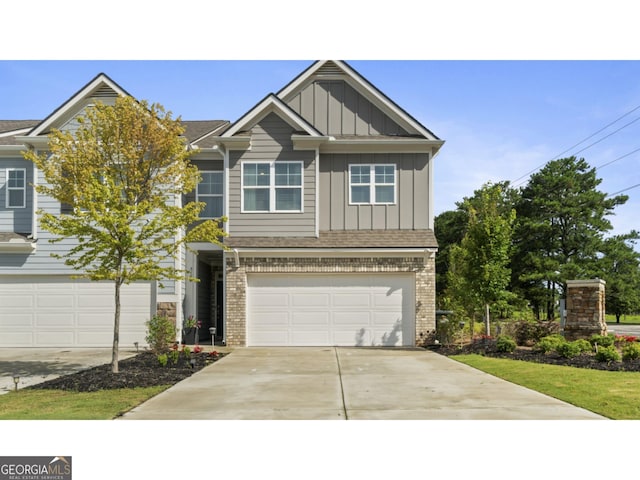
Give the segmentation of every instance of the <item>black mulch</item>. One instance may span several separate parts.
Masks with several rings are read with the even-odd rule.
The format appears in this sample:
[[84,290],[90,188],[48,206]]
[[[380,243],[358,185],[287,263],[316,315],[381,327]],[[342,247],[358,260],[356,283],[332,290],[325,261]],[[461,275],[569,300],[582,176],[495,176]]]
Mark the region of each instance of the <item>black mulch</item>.
[[491,357],[517,360],[540,363],[609,371],[640,371],[640,359],[627,361],[607,362],[601,362],[595,359],[595,354],[582,354],[572,358],[565,358],[554,352],[544,353],[536,352],[527,347],[519,347],[512,353],[503,353],[495,351],[494,345],[485,345],[481,342],[475,342],[477,343],[460,346],[461,345],[442,345],[427,347],[429,349],[446,356],[462,354],[478,354]]
[[221,358],[226,354],[222,353],[212,354],[206,352],[192,353],[188,356],[181,353],[175,365],[170,358],[165,366],[161,365],[156,354],[146,351],[129,358],[119,361],[119,373],[112,373],[110,363],[33,385],[26,388],[33,389],[49,389],[85,392],[124,388],[147,387],[175,384]]

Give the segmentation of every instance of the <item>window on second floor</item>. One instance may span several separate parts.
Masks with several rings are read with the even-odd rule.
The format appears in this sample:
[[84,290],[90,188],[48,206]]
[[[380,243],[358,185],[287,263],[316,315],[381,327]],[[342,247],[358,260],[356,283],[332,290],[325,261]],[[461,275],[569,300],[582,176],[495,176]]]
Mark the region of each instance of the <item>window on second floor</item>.
[[223,172],[217,171],[202,171],[201,174],[202,179],[197,186],[196,191],[196,201],[205,203],[205,207],[200,214],[200,218],[207,219],[220,218],[223,214]]
[[350,204],[396,204],[396,169],[394,164],[377,164],[373,165],[365,164],[354,164],[349,166],[349,186]]
[[6,204],[7,208],[22,208],[26,207],[26,169],[7,169],[6,174]]
[[242,162],[242,212],[302,212],[303,166],[303,162],[299,161],[272,162]]

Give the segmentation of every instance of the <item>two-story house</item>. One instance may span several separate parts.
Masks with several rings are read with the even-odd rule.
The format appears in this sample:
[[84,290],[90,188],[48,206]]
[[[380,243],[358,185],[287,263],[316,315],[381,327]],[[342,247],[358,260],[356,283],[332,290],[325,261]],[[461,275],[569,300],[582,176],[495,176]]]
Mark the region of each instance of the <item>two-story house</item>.
[[[435,253],[438,245],[433,233],[433,160],[443,142],[343,61],[317,61],[278,92],[267,95],[237,121],[183,121],[190,147],[199,149],[192,159],[203,176],[195,192],[180,201],[200,200],[206,203],[202,218],[228,217],[226,251],[210,244],[196,244],[175,262],[188,268],[200,282],[140,282],[124,289],[120,345],[144,343],[145,321],[157,311],[173,316],[179,326],[185,316],[193,315],[202,321],[201,342],[209,339],[209,327],[216,328],[216,339],[230,346],[420,345],[435,328]],[[42,121],[0,121],[0,346],[110,346],[112,339],[113,285],[70,278],[73,272],[49,254],[65,248],[65,243],[49,244],[50,234],[38,227],[37,209],[60,212],[60,204],[34,192],[32,185],[44,180],[32,164],[21,157],[25,148],[47,149],[47,134],[51,128],[74,128],[74,118],[96,99],[107,101],[127,92],[102,73]]]

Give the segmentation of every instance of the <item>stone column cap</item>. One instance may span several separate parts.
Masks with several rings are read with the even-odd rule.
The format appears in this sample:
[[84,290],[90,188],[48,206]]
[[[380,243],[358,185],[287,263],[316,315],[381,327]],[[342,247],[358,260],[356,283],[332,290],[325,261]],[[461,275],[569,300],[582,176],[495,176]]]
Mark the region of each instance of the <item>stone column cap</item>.
[[597,278],[595,279],[566,280],[567,288],[572,287],[587,287],[602,286],[606,285],[606,281],[602,279]]

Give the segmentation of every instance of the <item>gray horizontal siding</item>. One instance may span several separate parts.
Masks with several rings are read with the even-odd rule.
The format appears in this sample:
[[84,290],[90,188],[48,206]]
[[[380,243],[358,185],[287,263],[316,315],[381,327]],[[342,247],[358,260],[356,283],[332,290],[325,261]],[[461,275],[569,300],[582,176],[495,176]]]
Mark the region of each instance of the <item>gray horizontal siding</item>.
[[317,129],[327,135],[407,135],[406,131],[347,83],[339,80],[333,81],[317,81],[308,85],[289,101],[289,106]]
[[[293,151],[291,136],[294,132],[293,128],[275,114],[269,114],[252,129],[251,150],[243,151],[232,151],[230,156],[229,187],[228,197],[230,222],[230,234],[236,236],[308,236],[315,235],[315,196],[316,192],[315,151]],[[241,163],[246,161],[303,161],[303,213],[241,213],[242,186],[241,181]]]
[[[321,154],[320,159],[320,230],[370,230],[380,229],[384,230],[405,229],[417,230],[431,228],[429,224],[429,184],[428,154]],[[396,183],[396,195],[397,203],[393,205],[349,205],[349,193],[348,170],[350,164],[395,164],[397,176]]]

